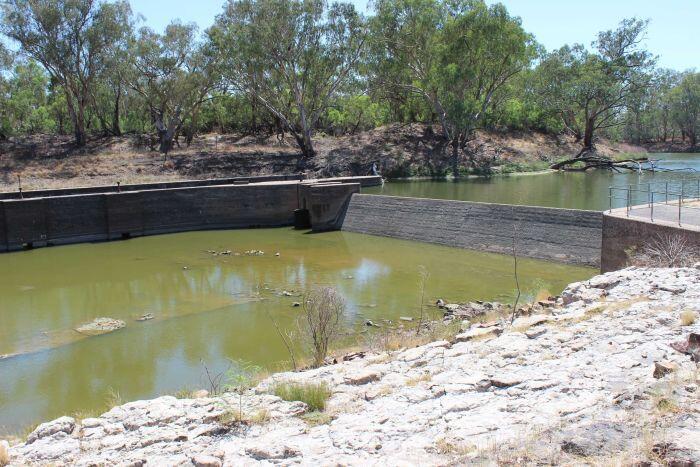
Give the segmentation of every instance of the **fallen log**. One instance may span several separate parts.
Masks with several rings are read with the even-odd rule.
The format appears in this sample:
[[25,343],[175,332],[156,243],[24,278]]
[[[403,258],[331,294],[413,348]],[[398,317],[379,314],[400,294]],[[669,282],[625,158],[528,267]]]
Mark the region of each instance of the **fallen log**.
[[[600,169],[617,170],[621,169],[632,170],[654,170],[651,168],[645,168],[640,165],[649,162],[649,158],[645,157],[619,160],[613,160],[609,158],[598,156],[587,156],[585,157],[578,157],[561,161],[551,165],[549,169],[568,171],[585,171],[591,169]],[[583,163],[583,166],[575,166],[579,163]]]

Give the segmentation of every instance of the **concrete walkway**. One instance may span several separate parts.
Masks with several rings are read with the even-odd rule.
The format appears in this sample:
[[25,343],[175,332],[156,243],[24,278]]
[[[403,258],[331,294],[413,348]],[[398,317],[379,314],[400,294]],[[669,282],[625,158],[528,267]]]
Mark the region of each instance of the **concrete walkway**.
[[646,221],[657,222],[672,224],[693,230],[700,229],[700,203],[696,202],[682,204],[680,211],[680,223],[679,220],[679,208],[677,204],[654,203],[653,208],[648,205],[642,205],[634,206],[627,212],[626,208],[615,209],[605,213],[618,217],[628,217]]

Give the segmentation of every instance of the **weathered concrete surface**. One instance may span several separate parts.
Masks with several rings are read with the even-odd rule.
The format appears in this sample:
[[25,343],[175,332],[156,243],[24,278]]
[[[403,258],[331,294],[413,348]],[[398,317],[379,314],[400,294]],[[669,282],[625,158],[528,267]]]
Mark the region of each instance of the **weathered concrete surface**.
[[191,180],[155,183],[100,186],[44,190],[36,190],[24,191],[21,196],[19,192],[0,192],[0,200],[11,199],[52,197],[85,194],[115,193],[120,192],[178,188],[188,188],[221,185],[287,181],[328,182],[348,182],[359,183],[363,187],[367,187],[381,185],[383,179],[379,176],[336,177],[325,179],[308,179],[305,173],[298,174],[238,177],[198,180]]
[[528,257],[595,266],[600,264],[602,212],[446,200],[370,195],[353,195],[341,229],[349,231],[405,239],[506,254],[511,254],[515,227],[516,247],[518,255]]
[[[700,321],[683,327],[680,312],[700,309],[700,269],[637,269],[631,268],[570,285],[544,319],[522,318],[535,326],[526,330],[518,320],[513,327],[500,323],[503,333],[465,341],[457,339],[389,352],[369,353],[367,357],[304,372],[276,374],[242,396],[241,407],[235,394],[197,399],[161,398],[124,404],[98,417],[79,421],[67,416],[41,425],[22,443],[9,448],[11,465],[287,465],[696,465],[700,460],[700,390],[696,362],[670,345],[700,331]],[[309,409],[303,402],[286,402],[266,393],[276,381],[326,382],[333,391],[326,410],[327,421],[309,425],[300,416]],[[222,422],[220,414],[240,411],[255,423],[239,425]],[[660,365],[671,371],[655,371]]]
[[95,241],[192,230],[284,226],[293,224],[293,211],[300,206],[299,193],[301,184],[310,186],[317,215],[317,230],[327,230],[337,225],[350,193],[358,191],[360,186],[381,183],[381,177],[334,178],[332,184],[323,181],[301,182],[297,180],[250,183],[245,180],[235,180],[231,184],[214,185],[199,181],[193,186],[186,186],[188,182],[181,182],[174,188],[99,192],[103,187],[95,187],[96,192],[78,193],[82,189],[66,190],[51,190],[62,194],[43,197],[32,197],[24,199],[0,199],[0,251],[17,250],[28,244],[34,247],[86,241]]
[[602,236],[601,268],[602,272],[612,271],[627,266],[630,259],[630,254],[642,247],[648,242],[661,237],[682,237],[688,245],[700,247],[700,226],[695,226],[687,223],[680,226],[675,222],[661,219],[656,217],[653,223],[648,216],[637,216],[627,217],[626,209],[624,208],[605,212],[603,217]]
[[342,224],[343,218],[351,197],[355,193],[360,193],[360,183],[342,183],[334,182],[332,183],[314,183],[310,184],[302,183],[299,188],[300,208],[309,210],[312,228],[313,231],[321,231],[336,230],[340,228]]

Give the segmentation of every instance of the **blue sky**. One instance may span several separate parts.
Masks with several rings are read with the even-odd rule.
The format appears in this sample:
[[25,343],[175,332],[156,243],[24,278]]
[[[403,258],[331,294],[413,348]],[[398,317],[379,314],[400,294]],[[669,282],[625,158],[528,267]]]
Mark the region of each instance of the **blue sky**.
[[[598,31],[614,28],[622,18],[634,16],[651,20],[646,42],[647,47],[658,56],[660,66],[682,70],[700,67],[700,28],[697,23],[700,16],[700,0],[499,0],[507,6],[511,14],[521,17],[525,28],[550,50],[567,43],[579,42],[589,45]],[[131,0],[133,11],[144,15],[147,24],[157,30],[161,30],[171,19],[178,18],[186,22],[195,22],[204,30],[221,10],[224,0]],[[360,10],[367,11],[368,0],[352,0]],[[491,4],[498,0],[486,0]]]
[[[680,70],[695,69],[700,70],[700,27],[697,22],[700,17],[700,0],[485,0],[489,3],[503,2],[513,15],[521,17],[525,29],[533,34],[549,50],[555,49],[567,43],[582,43],[588,46],[599,31],[614,28],[624,17],[634,17],[651,20],[645,43],[646,47],[659,58],[658,66]],[[144,16],[146,24],[160,32],[173,19],[178,18],[185,22],[196,22],[202,30],[209,26],[220,11],[225,0],[130,0],[134,12]],[[368,12],[368,0],[351,0],[361,11]]]

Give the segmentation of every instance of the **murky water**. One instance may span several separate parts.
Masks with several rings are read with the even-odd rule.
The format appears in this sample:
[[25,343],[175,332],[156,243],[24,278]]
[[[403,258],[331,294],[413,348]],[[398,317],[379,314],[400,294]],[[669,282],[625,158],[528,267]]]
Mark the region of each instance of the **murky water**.
[[[360,331],[366,318],[376,321],[417,315],[419,266],[431,273],[427,286],[427,300],[511,300],[513,293],[512,261],[510,257],[342,232],[309,234],[285,228],[275,229],[201,232],[148,237],[119,242],[65,246],[0,255],[0,354],[20,354],[0,360],[0,431],[12,432],[28,424],[64,414],[103,407],[109,389],[117,390],[124,400],[150,397],[179,390],[205,387],[202,361],[214,371],[225,369],[229,358],[273,368],[288,356],[270,321],[271,316],[284,328],[291,329],[300,309],[292,307],[297,293],[315,284],[334,284],[348,301],[346,327]],[[567,283],[593,276],[595,270],[523,259],[519,263],[521,283],[526,291],[545,289],[558,294]],[[103,316],[125,320],[127,327],[110,334],[87,338],[72,330],[81,324]],[[264,256],[234,255],[252,249],[266,251]],[[141,323],[135,319],[150,312],[155,318]],[[232,251],[231,255],[213,255],[206,250]]]
[[[390,181],[383,186],[363,189],[364,193],[444,199],[450,199],[500,203],[596,210],[605,210],[610,208],[609,192],[608,188],[612,185],[625,185],[700,177],[700,154],[649,154],[650,158],[660,160],[660,167],[675,170],[690,168],[696,171],[681,172],[633,173],[628,172],[618,173],[602,170],[585,173],[576,172],[535,174],[521,174],[510,176],[497,176],[489,178],[471,178],[455,181],[412,180],[408,181]],[[623,200],[614,200],[613,207],[622,206]],[[690,189],[694,193],[698,192],[694,184]],[[638,203],[645,203],[646,199],[639,199]],[[656,189],[661,189],[662,185],[657,185]]]

